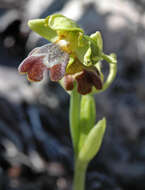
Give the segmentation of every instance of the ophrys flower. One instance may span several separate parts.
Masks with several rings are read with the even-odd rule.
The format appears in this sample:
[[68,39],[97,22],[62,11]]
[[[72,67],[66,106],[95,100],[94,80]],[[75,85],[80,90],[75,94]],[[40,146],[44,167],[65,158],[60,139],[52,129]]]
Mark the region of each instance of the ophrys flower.
[[44,19],[40,19],[30,20],[28,24],[30,28],[45,38],[52,42],[52,44],[48,44],[41,47],[35,48],[21,64],[19,67],[19,71],[22,73],[27,73],[28,79],[32,81],[39,81],[43,79],[43,74],[46,70],[50,70],[50,79],[53,81],[57,81],[61,80],[61,83],[66,90],[73,90],[74,81],[78,82],[77,83],[77,88],[79,93],[84,95],[89,93],[95,90],[100,91],[106,88],[106,84],[110,85],[114,78],[116,73],[114,72],[112,76],[108,76],[109,82],[104,83],[103,78],[103,74],[101,71],[101,61],[104,59],[110,62],[111,68],[115,69],[116,61],[115,57],[111,55],[110,56],[103,54],[103,43],[101,35],[98,31],[90,36],[84,35],[84,31],[72,20],[62,15],[58,14],[53,15],[49,16]]

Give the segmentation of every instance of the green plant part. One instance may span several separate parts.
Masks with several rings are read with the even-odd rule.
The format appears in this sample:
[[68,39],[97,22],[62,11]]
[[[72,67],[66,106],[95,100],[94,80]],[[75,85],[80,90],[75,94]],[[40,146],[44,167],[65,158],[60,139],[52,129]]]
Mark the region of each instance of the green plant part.
[[70,121],[70,125],[72,137],[72,139],[74,147],[75,157],[74,156],[75,161],[74,182],[73,184],[74,190],[84,190],[85,184],[85,175],[87,167],[89,163],[95,156],[98,152],[102,143],[106,127],[106,120],[105,118],[101,120],[95,125],[96,115],[96,111],[94,98],[93,96],[89,94],[90,95],[81,96],[77,93],[76,88],[74,88],[71,94]]
[[83,148],[84,144],[85,141],[87,136],[88,136],[88,134],[95,124],[96,118],[96,114],[95,101],[93,96],[91,95],[84,95],[86,96],[82,96],[81,101],[80,109],[81,107],[80,114],[80,129],[79,146],[79,150],[81,150]]
[[[102,142],[106,127],[106,120],[105,118],[101,120],[95,125],[96,117],[96,109],[94,97],[93,95],[104,91],[112,84],[117,72],[117,62],[115,54],[107,55],[103,52],[103,40],[99,31],[89,36],[84,34],[84,31],[72,20],[60,14],[54,14],[42,19],[35,19],[28,22],[29,27],[47,40],[51,42],[51,44],[47,44],[41,47],[36,48],[30,52],[27,58],[23,60],[19,67],[19,72],[23,74],[27,74],[28,79],[35,82],[43,80],[43,73],[48,70],[52,81],[59,82],[70,95],[70,104],[69,115],[70,129],[74,151],[74,164],[75,162],[74,175],[73,190],[84,190],[85,186],[85,175],[87,167],[89,163],[99,151]],[[105,81],[101,66],[104,59],[109,65],[109,71]]]
[[87,162],[91,161],[98,152],[102,143],[103,138],[106,127],[106,120],[105,118],[101,120],[89,131],[89,132],[87,136],[83,145],[83,148],[81,149],[78,158],[79,156],[79,160],[81,160]]

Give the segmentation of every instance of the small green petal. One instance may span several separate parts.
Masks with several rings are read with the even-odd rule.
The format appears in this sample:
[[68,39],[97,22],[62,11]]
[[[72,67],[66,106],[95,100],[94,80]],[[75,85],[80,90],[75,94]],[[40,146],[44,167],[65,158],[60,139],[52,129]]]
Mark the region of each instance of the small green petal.
[[98,51],[99,49],[99,51],[100,56],[103,50],[103,42],[101,34],[98,30],[97,32],[91,35],[90,37],[96,44]]
[[91,47],[89,47],[85,55],[84,56],[84,62],[83,62],[85,66],[91,66],[92,65],[91,58],[92,51]]

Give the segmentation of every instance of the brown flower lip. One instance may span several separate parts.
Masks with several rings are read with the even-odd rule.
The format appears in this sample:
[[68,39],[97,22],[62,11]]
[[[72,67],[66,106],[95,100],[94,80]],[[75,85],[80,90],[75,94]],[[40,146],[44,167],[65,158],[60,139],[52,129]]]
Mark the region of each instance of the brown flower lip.
[[48,70],[50,71],[50,79],[53,81],[57,81],[63,78],[63,77],[65,73],[65,69],[69,60],[69,55],[65,52],[60,49],[56,44],[49,44],[41,47],[36,48],[29,53],[28,57],[24,59],[24,60],[20,65],[18,69],[19,72],[23,74],[27,74],[28,80],[36,82],[42,80],[45,71]]
[[75,75],[65,75],[64,80],[64,86],[66,90],[72,90],[74,86],[74,80],[78,81],[77,82],[77,90],[80,94],[85,95],[91,92],[93,86],[98,90],[102,89],[102,82],[98,71],[95,67],[95,69],[90,71],[91,70],[82,69],[84,70]]
[[91,92],[92,90],[93,85],[97,90],[103,89],[102,88],[102,82],[100,78],[100,76],[99,76],[97,71],[92,71],[86,70],[84,69],[77,77],[76,75],[76,79],[78,84],[78,92],[83,95],[85,95]]
[[28,80],[36,82],[41,81],[43,78],[43,74],[46,69],[47,71],[47,67],[42,63],[43,61],[43,56],[28,56],[20,65],[18,69],[18,71],[22,74],[27,74]]

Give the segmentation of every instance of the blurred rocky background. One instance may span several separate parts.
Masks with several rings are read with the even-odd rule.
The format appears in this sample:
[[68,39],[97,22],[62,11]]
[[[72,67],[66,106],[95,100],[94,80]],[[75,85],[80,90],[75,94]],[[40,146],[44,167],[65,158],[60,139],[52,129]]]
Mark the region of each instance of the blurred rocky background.
[[58,12],[63,14],[77,21],[80,26],[85,30],[87,34],[91,34],[97,30],[101,31],[104,39],[104,51],[109,54],[113,52],[117,54],[118,58],[118,74],[110,89],[103,93],[96,96],[97,119],[106,116],[107,120],[107,129],[102,148],[97,157],[93,160],[89,166],[86,180],[87,190],[145,190],[145,82],[145,0],[139,0],[77,0],[0,0],[0,190],[60,190],[71,190],[73,170],[73,154],[69,131],[68,115],[69,97],[57,83],[50,82],[48,76],[43,82],[35,84],[28,82],[25,77],[19,75],[17,71],[17,67],[31,49],[37,46],[48,42],[29,30],[27,23],[28,19],[37,18],[42,18],[50,14]]

